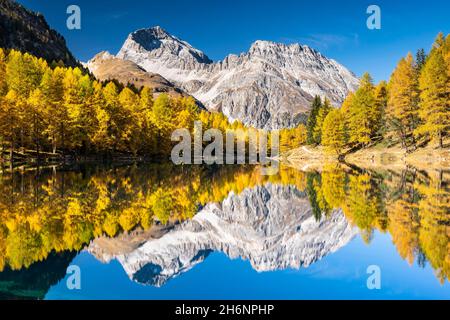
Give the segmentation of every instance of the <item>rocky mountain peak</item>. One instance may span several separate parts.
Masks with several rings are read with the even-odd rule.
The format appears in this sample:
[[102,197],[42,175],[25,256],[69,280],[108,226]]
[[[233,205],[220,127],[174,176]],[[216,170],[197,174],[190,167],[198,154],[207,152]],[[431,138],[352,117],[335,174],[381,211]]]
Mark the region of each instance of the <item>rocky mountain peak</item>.
[[[281,43],[277,43],[272,41],[262,40],[255,40],[257,41],[253,42],[249,50],[249,53],[261,53],[275,51],[285,51],[289,49],[289,46],[285,44]],[[298,44],[295,45],[299,46]]]
[[180,41],[180,40],[172,36],[159,26],[156,27],[140,29],[131,33],[128,38],[138,43],[147,50],[151,50],[159,48],[162,44],[162,41],[171,41],[177,43],[181,46],[185,45]]
[[96,70],[93,70],[94,66],[96,62],[102,62],[102,61],[115,58],[114,54],[113,56],[109,51],[102,51],[97,54],[90,60],[85,64],[89,68],[91,72],[94,72]]
[[297,43],[290,44],[278,43],[272,41],[256,40],[251,46],[248,53],[251,57],[258,57],[274,63],[282,65],[291,64],[294,68],[300,66],[307,68],[312,65],[321,65],[332,64],[333,60],[327,58],[318,51],[308,46]]
[[148,53],[149,57],[156,57],[163,58],[167,61],[172,60],[170,61],[178,60],[187,64],[205,63],[208,64],[212,62],[202,51],[196,49],[187,42],[169,34],[169,33],[159,26],[138,30],[130,34],[116,57],[131,60],[141,53]]

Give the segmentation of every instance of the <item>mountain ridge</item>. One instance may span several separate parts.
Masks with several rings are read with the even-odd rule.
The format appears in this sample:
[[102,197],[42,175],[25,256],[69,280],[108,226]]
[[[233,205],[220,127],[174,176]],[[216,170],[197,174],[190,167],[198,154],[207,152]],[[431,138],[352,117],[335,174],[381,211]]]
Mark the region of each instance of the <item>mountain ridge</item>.
[[0,47],[6,49],[15,49],[24,52],[30,53],[38,57],[46,59],[49,62],[57,62],[61,61],[67,66],[78,66],[78,62],[68,48],[65,39],[56,31],[51,28],[42,14],[33,12],[15,1],[7,0],[0,0]]
[[350,91],[354,91],[360,83],[356,76],[333,59],[328,59],[315,49],[297,44],[282,44],[270,41],[258,40],[253,43],[248,51],[238,55],[229,54],[222,60],[213,62],[201,51],[193,47],[187,42],[179,39],[158,26],[152,28],[140,29],[130,34],[115,57],[132,61],[147,71],[159,74],[199,100],[211,111],[223,112],[231,121],[240,120],[246,125],[266,129],[278,129],[286,127],[293,127],[305,121],[309,110],[311,101],[315,95],[328,98],[334,106],[338,107]]
[[190,96],[182,90],[178,88],[172,83],[160,75],[155,73],[151,73],[146,71],[132,61],[119,59],[107,51],[102,51],[95,56],[84,65],[87,68],[92,72],[99,81],[107,81],[115,79],[124,85],[132,84],[139,88],[144,86],[152,89],[154,98],[163,92],[175,97],[185,97]]

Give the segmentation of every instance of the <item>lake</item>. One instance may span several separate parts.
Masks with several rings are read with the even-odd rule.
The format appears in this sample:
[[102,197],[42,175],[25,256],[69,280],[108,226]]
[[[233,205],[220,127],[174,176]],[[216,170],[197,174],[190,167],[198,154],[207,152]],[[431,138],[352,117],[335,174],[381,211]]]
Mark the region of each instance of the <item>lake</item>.
[[282,165],[277,175],[264,176],[258,166],[174,166],[170,164],[138,165],[86,165],[67,167],[53,167],[30,170],[24,168],[0,175],[0,299],[450,299],[450,212],[449,171],[420,171],[413,168],[397,171],[384,170],[376,171],[336,164],[325,165],[321,171],[305,172]]

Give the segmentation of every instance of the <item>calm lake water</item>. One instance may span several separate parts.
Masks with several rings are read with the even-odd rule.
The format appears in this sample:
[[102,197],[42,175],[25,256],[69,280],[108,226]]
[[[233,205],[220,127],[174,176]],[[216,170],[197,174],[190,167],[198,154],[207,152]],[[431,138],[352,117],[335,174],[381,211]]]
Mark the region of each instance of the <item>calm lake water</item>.
[[[229,166],[210,168],[195,166],[176,167],[162,164],[131,166],[79,166],[71,168],[53,168],[2,174],[0,182],[0,299],[450,299],[450,211],[449,172],[441,171],[422,172],[411,168],[400,171],[368,171],[336,165],[326,165],[321,172],[304,172],[285,167],[275,176],[262,176],[258,167],[246,166]],[[70,265],[80,271],[80,289],[69,290],[67,283],[73,283],[74,275],[65,273]],[[379,279],[379,289],[368,289],[375,279]]]

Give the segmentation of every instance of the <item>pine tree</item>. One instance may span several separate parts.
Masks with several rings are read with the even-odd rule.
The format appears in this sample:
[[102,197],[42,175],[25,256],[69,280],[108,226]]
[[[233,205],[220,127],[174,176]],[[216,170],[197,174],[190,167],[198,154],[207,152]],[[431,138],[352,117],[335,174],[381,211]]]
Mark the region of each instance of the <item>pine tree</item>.
[[342,151],[346,144],[346,136],[345,119],[340,109],[334,109],[328,113],[324,121],[322,131],[322,143],[329,151],[334,152],[339,156],[341,155]]
[[375,109],[374,118],[375,130],[378,137],[383,137],[386,130],[386,126],[384,125],[386,120],[386,111],[388,100],[388,85],[385,81],[381,81],[375,88]]
[[450,123],[450,117],[448,116],[450,108],[449,103],[450,100],[449,85],[450,80],[448,66],[444,57],[447,53],[445,49],[446,45],[442,32],[438,37],[427,61],[422,70],[419,80],[419,86],[421,91],[420,96],[419,116],[423,123],[416,129],[416,134],[422,135],[423,134],[427,135],[431,138],[437,139],[439,147],[443,148],[443,134],[449,131]]
[[318,112],[316,120],[316,124],[313,131],[313,136],[314,142],[319,145],[322,141],[322,129],[325,118],[332,109],[330,102],[326,97]]
[[314,138],[314,129],[316,125],[318,113],[322,105],[322,102],[320,96],[315,96],[311,106],[311,110],[307,121],[307,143],[310,145],[315,144],[316,142]]
[[403,58],[399,63],[392,75],[389,84],[389,98],[387,108],[387,113],[390,126],[397,134],[401,141],[402,147],[406,147],[407,137],[411,135],[417,124],[418,101],[419,93],[417,74],[412,55],[409,53],[406,58]]
[[427,56],[424,49],[422,48],[418,50],[416,54],[416,65],[415,65],[417,72],[419,74],[426,62]]

